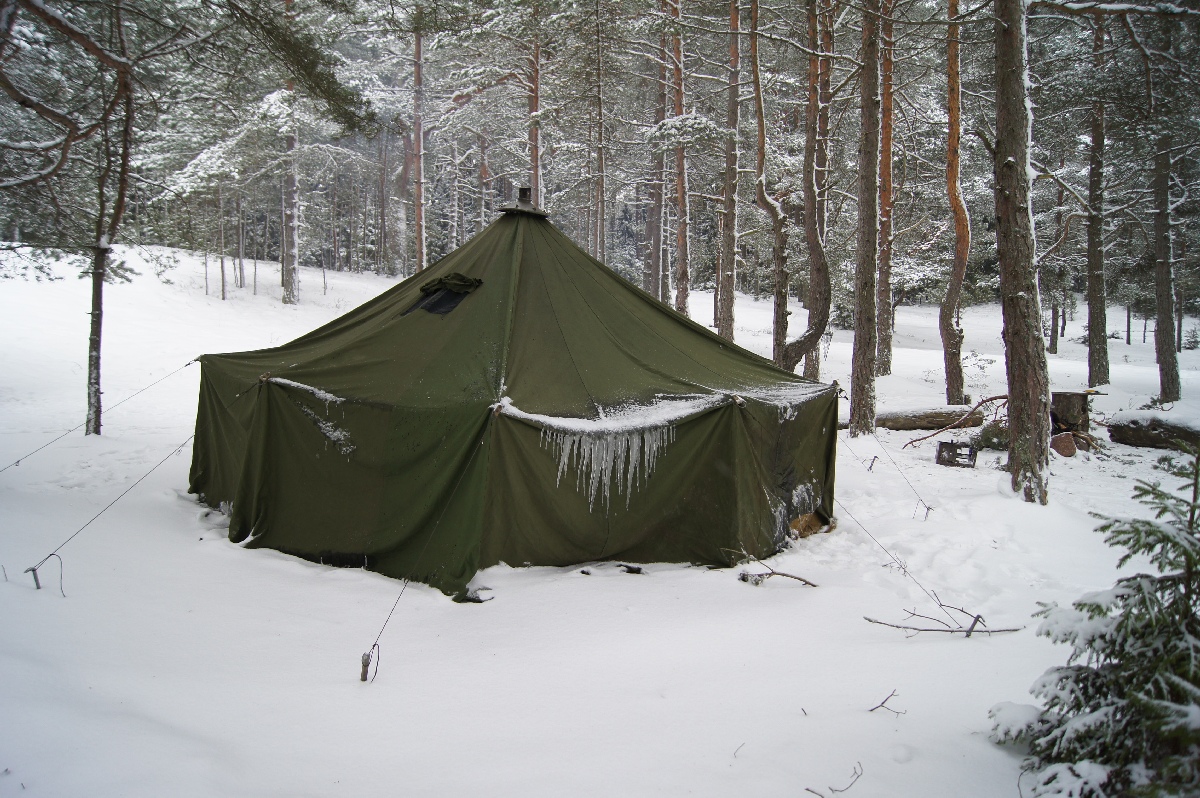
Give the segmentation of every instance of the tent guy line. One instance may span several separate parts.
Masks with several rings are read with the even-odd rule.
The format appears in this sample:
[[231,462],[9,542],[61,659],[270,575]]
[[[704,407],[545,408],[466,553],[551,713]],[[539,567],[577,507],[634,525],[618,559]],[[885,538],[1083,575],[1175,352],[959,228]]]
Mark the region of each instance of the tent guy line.
[[[876,435],[871,435],[875,439],[883,453],[896,469],[899,474],[918,499],[917,503],[914,509],[913,518],[917,517],[916,512],[923,506],[926,510],[923,520],[927,520],[929,513],[935,508],[928,504],[907,477],[899,464],[891,457],[881,439]],[[873,473],[873,466],[878,457],[874,455],[869,465],[864,457],[860,457],[849,445],[848,440],[838,436],[839,443],[869,472]]]
[[912,580],[942,611],[952,622],[957,623],[945,608],[944,604],[912,574],[906,563],[901,560],[877,539],[866,527],[863,523],[856,518],[840,500],[835,498],[834,502],[878,547],[884,551],[899,569],[902,574]]
[[[176,447],[166,456],[140,477],[107,505],[61,543],[55,549],[34,565],[26,569],[24,573],[32,573],[37,589],[41,588],[40,581],[37,574],[38,569],[52,557],[58,556],[58,552],[79,534],[131,491],[171,457],[177,454],[195,438],[194,433]],[[61,570],[60,571],[60,592],[61,590]],[[61,569],[62,560],[59,556]]]
[[[182,366],[149,384],[122,400],[107,408],[107,412],[111,412],[121,405],[174,375],[182,371],[197,360],[193,359],[189,361]],[[19,464],[24,460],[48,447],[87,424],[86,420],[78,425],[70,429],[39,447],[0,469],[1,473]]]
[[[366,682],[368,670],[371,664],[373,653],[376,658],[376,670],[369,681],[373,681],[378,672],[381,649],[379,642],[412,578],[408,576],[404,580],[400,591],[371,647],[361,656],[361,666],[360,681]],[[415,568],[419,569],[429,545],[445,513],[445,507],[443,507],[429,534],[416,562]],[[481,439],[470,459],[456,483],[452,493],[456,493],[465,475],[483,443]]]

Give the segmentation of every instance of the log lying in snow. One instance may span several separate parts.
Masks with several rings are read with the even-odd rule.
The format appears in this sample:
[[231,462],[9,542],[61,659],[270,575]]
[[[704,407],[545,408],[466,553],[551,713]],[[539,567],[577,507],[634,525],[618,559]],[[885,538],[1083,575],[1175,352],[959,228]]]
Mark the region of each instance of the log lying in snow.
[[1163,448],[1179,449],[1177,441],[1182,441],[1196,447],[1200,447],[1200,424],[1195,420],[1179,417],[1160,411],[1141,410],[1119,412],[1108,422],[1109,436],[1112,441],[1138,447]]
[[976,409],[968,415],[972,408],[967,405],[949,405],[932,408],[900,410],[878,412],[876,419],[876,426],[893,430],[939,430],[953,424],[966,416],[958,427],[977,427],[982,425],[984,421],[983,409]]

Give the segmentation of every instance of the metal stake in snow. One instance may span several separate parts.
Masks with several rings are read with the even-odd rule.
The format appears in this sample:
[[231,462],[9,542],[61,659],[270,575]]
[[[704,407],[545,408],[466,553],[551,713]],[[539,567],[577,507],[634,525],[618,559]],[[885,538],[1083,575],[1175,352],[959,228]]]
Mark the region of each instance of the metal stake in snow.
[[[372,649],[362,655],[361,662],[362,667],[360,677],[360,681],[364,682],[368,682],[368,673],[372,660],[374,654],[378,653],[382,655],[377,641],[372,647]],[[378,671],[378,657],[376,660],[376,674]]]

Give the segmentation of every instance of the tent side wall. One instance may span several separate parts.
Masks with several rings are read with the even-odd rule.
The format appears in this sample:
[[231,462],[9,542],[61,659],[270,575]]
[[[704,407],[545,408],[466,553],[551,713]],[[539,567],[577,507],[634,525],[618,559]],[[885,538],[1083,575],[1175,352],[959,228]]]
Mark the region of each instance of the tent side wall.
[[452,593],[460,592],[477,570],[479,543],[482,532],[482,486],[489,456],[483,435],[489,407],[479,402],[435,407],[395,408],[348,399],[329,401],[294,385],[265,380],[253,389],[254,412],[246,438],[242,468],[232,508],[229,538],[250,548],[267,547],[317,562],[367,568],[395,578],[413,578]]
[[201,361],[201,376],[192,460],[189,476],[189,492],[198,495],[202,501],[213,507],[231,504],[235,496],[245,457],[247,438],[254,410],[253,400],[242,393],[248,386],[212,363],[212,356],[205,356]]
[[[656,454],[653,471],[647,474],[647,449],[651,436],[638,432],[591,438],[565,438],[524,419],[499,414],[492,425],[492,464],[488,479],[485,533],[479,567],[505,562],[511,565],[565,565],[602,559],[730,565],[749,557],[767,557],[782,548],[790,523],[802,514],[815,513],[827,523],[833,508],[833,458],[836,423],[836,393],[830,390],[811,397],[787,415],[776,406],[748,401],[742,406],[731,400],[678,423]],[[628,473],[632,462],[637,462],[637,473]]]

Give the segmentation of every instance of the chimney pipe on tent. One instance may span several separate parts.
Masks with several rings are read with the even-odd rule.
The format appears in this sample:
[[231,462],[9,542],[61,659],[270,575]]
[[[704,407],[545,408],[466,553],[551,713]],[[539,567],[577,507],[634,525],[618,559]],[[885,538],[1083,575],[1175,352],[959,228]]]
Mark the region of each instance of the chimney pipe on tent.
[[504,206],[500,209],[506,213],[529,213],[544,217],[548,216],[548,213],[537,207],[532,198],[532,191],[530,187],[519,187],[517,200],[513,203]]

